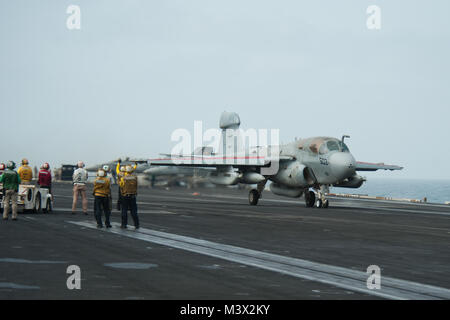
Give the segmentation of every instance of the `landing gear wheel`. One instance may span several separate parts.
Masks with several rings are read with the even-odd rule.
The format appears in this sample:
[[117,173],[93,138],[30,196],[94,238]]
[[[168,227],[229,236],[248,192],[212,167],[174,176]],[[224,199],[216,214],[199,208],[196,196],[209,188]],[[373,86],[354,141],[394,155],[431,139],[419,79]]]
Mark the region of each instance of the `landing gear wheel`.
[[319,200],[316,200],[315,205],[316,208],[321,208],[323,207],[323,203],[321,199],[317,199]]
[[327,199],[323,201],[322,208],[328,208],[329,204],[329,199],[328,201]]
[[260,197],[260,196],[259,192],[255,189],[252,189],[249,193],[249,204],[252,205],[257,205],[258,201]]
[[305,194],[305,202],[307,207],[313,207],[315,202],[315,193],[312,191],[307,191]]

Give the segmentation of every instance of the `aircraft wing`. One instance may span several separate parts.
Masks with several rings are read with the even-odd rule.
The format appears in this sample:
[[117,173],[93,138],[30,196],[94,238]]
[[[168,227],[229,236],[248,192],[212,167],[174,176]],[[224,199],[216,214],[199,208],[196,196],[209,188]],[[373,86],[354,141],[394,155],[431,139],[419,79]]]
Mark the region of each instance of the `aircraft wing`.
[[396,165],[387,165],[383,163],[377,163],[359,162],[360,161],[356,162],[356,171],[367,171],[386,170],[401,170],[404,168]]
[[259,156],[254,155],[252,156],[223,156],[219,155],[207,156],[201,156],[189,155],[185,156],[179,155],[173,155],[170,157],[149,159],[148,164],[158,166],[173,166],[196,167],[221,167],[225,166],[242,167],[269,167],[272,161],[292,160],[294,157],[284,156],[279,156],[277,160],[275,157]]

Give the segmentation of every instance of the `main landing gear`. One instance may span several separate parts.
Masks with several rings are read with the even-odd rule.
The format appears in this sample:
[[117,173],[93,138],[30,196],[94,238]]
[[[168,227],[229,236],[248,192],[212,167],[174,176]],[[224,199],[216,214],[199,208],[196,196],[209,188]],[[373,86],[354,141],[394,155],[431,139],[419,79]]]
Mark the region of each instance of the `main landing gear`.
[[325,198],[325,195],[324,188],[321,188],[316,191],[317,193],[317,198],[315,191],[305,190],[305,201],[306,207],[327,208],[329,207],[329,200]]
[[267,180],[266,180],[259,183],[258,182],[257,189],[254,189],[250,190],[249,195],[249,204],[252,205],[257,205],[258,202],[261,197],[263,191]]
[[249,193],[249,204],[252,205],[257,205],[259,199],[261,195],[256,189],[251,189]]

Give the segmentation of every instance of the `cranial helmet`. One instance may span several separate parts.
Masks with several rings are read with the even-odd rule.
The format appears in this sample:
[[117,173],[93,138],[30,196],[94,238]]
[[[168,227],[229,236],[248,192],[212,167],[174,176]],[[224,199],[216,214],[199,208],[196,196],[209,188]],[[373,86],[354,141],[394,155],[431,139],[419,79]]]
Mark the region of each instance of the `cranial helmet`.
[[42,167],[44,169],[48,170],[50,168],[49,163],[48,164],[47,162],[43,164]]
[[125,166],[121,166],[120,169],[121,172],[125,172]]
[[0,170],[5,170],[6,167],[4,163],[0,163]]
[[77,165],[79,168],[83,168],[85,165],[83,161],[78,161]]
[[29,163],[28,159],[24,158],[23,160],[22,158],[22,165],[28,165]]
[[8,161],[7,164],[7,168],[13,170],[11,169],[15,169],[16,165],[14,161]]
[[102,169],[99,169],[97,173],[97,176],[101,177],[105,177],[106,176],[106,172]]
[[125,171],[129,173],[133,172],[133,169],[131,165],[128,165],[125,167]]
[[110,169],[108,165],[104,165],[103,168],[103,169],[105,172],[109,172]]

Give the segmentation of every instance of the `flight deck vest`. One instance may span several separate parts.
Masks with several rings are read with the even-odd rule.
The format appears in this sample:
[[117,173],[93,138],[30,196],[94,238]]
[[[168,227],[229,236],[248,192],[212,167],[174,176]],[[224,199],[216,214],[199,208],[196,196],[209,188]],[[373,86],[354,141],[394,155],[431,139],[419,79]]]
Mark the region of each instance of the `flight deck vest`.
[[95,181],[94,182],[94,194],[95,196],[108,197],[110,194],[110,182],[108,178],[104,177],[97,177]]
[[120,188],[122,196],[132,195],[136,195],[137,193],[137,176],[130,174],[132,175],[126,175],[122,177],[122,182],[121,180]]
[[3,184],[3,188],[7,190],[11,190],[18,191],[19,186],[20,176],[16,171],[10,169],[6,169],[2,175],[1,178]]
[[20,176],[22,181],[25,182],[29,182],[32,180],[33,174],[31,167],[27,165],[22,165],[18,170],[18,172]]

